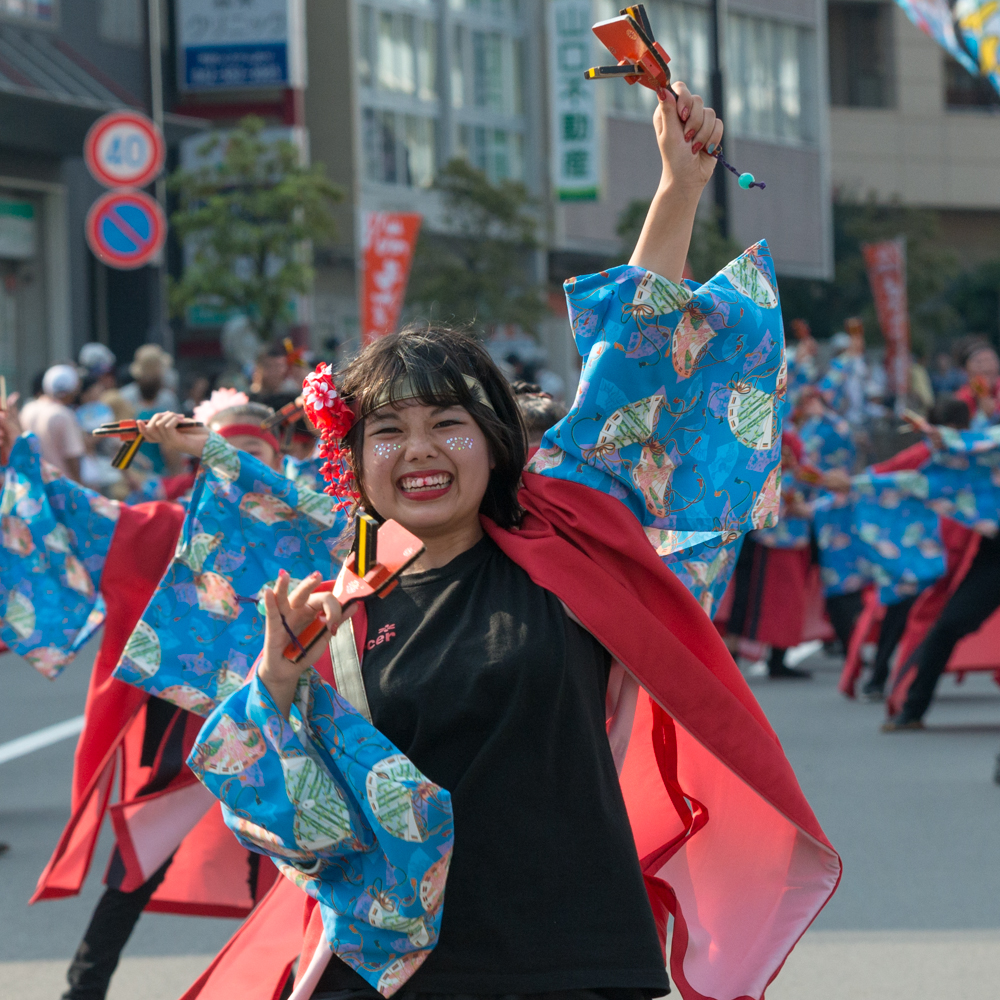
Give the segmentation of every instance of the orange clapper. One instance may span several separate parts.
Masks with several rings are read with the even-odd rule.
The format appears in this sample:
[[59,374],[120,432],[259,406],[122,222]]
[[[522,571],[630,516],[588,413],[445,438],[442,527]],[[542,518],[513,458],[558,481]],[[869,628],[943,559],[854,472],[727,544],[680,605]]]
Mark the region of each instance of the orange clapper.
[[[643,4],[634,4],[622,8],[618,17],[598,22],[592,26],[592,31],[617,61],[618,65],[593,67],[585,70],[584,77],[589,80],[623,78],[630,86],[637,83],[656,92],[661,100],[665,99],[667,91],[677,96],[671,85],[670,56],[656,40]],[[725,160],[719,147],[710,153],[705,149],[705,154],[715,156],[720,164],[736,176],[740,187],[745,190],[756,188],[764,189],[766,185],[747,172],[741,172]]]
[[[354,546],[338,579],[321,583],[312,593],[332,592],[344,610],[357,602],[374,596],[385,597],[396,585],[399,575],[426,550],[421,540],[392,519],[379,526],[376,520],[367,514],[362,513],[357,516]],[[283,657],[297,664],[326,633],[326,625],[317,618],[296,635],[289,632],[293,640],[284,650]]]
[[593,27],[593,32],[615,58],[619,61],[618,65],[594,67],[585,71],[585,77],[589,79],[624,77],[629,84],[639,83],[653,90],[671,90],[671,75],[668,65],[670,57],[655,39],[643,5],[637,4],[623,8],[619,17],[596,23]]
[[[112,466],[118,469],[126,469],[132,462],[145,439],[138,430],[137,420],[125,420],[99,426],[92,431],[92,435],[99,437],[115,437],[121,439],[123,443],[111,462]],[[196,420],[183,420],[176,425],[178,429],[201,427],[205,426]]]

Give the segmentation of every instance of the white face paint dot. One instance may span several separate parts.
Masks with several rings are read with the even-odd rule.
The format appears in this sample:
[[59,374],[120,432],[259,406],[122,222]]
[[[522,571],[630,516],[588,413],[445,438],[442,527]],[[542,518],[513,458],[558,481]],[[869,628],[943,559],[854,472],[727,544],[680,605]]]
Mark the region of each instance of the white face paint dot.
[[399,451],[400,445],[395,442],[382,442],[376,444],[373,449],[376,457],[383,460],[387,459]]
[[445,444],[451,451],[456,452],[460,451],[471,450],[475,443],[475,439],[468,437],[453,437],[445,440]]

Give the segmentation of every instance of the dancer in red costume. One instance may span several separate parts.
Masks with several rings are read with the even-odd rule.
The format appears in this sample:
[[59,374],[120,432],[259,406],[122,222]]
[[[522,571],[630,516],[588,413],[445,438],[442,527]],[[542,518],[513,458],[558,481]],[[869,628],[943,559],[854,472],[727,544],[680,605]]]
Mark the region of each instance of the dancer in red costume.
[[[358,608],[348,626],[331,594],[315,594],[316,575],[290,593],[286,579],[266,591],[268,635],[257,676],[222,704],[212,720],[242,733],[236,701],[273,706],[276,724],[254,754],[270,754],[312,653],[296,665],[283,657],[289,636],[321,611],[330,629],[351,628],[354,641],[337,643],[362,673],[352,697],[431,780],[451,787],[457,837],[439,942],[398,967],[381,990],[468,996],[558,991],[563,997],[649,997],[664,992],[663,952],[669,916],[674,915],[671,972],[687,1000],[760,998],[796,941],[836,887],[841,866],[800,792],[778,742],[700,605],[662,561],[638,518],[617,495],[544,473],[562,462],[553,435],[517,489],[524,444],[513,398],[482,348],[450,330],[396,334],[373,345],[343,373],[341,386],[356,418],[346,442],[367,510],[399,521],[422,540],[428,552],[386,600]],[[299,957],[297,997],[377,997],[357,973],[357,949],[332,959],[321,909],[293,881],[282,880],[186,997],[273,1000],[285,990],[291,964]],[[656,119],[665,175],[629,268],[593,277],[593,286],[631,307],[638,286],[655,288],[661,316],[673,315],[696,206],[712,168],[722,125],[677,84],[680,100],[661,103]],[[312,835],[282,842],[260,824],[269,796],[285,796],[284,784],[246,797],[231,821],[244,840],[298,863],[284,868],[300,885],[337,876],[338,866]],[[732,299],[736,281],[767,291],[749,254],[717,285]],[[380,898],[355,922],[384,928],[392,903]],[[304,830],[329,802],[295,799]],[[202,768],[211,772],[218,752],[230,760],[224,736],[201,752]],[[618,361],[603,335],[590,360]],[[663,456],[653,445],[637,477]],[[587,336],[581,294],[576,335]],[[749,314],[756,307],[744,292],[737,300]],[[585,385],[577,401],[594,405]],[[620,309],[606,311],[609,330]],[[186,447],[180,431],[169,444]]]
[[[892,655],[902,641],[900,662],[908,649],[912,652],[916,633],[909,625],[914,608],[924,609],[924,595],[933,592],[940,581],[920,593],[890,605],[881,613],[875,605],[867,606],[857,625],[860,634],[853,635],[839,689],[851,695],[860,669],[860,647],[878,614],[883,614],[879,623],[876,653],[871,674],[861,690],[866,700],[881,701],[884,697],[884,689],[888,679]],[[968,407],[962,400],[945,396],[937,402],[928,416],[928,424],[952,427],[957,430],[968,429],[970,421]],[[887,460],[870,467],[873,473],[882,473],[918,469],[931,457],[931,449],[925,441],[920,441]],[[947,554],[945,579],[951,573],[974,532],[946,518],[940,520],[941,537]],[[924,433],[928,425],[920,421],[916,429]],[[927,614],[922,609],[917,614]]]
[[[84,728],[75,752],[70,819],[48,864],[41,875],[32,902],[76,895],[86,878],[117,776],[120,800],[110,809],[117,839],[105,878],[107,885],[69,970],[67,1000],[101,1000],[105,995],[120,954],[143,910],[221,917],[244,917],[275,881],[272,868],[234,842],[214,808],[181,841],[157,847],[163,857],[147,878],[138,854],[147,848],[134,837],[134,815],[146,807],[172,803],[172,797],[200,787],[184,763],[202,719],[111,677],[128,638],[172,559],[184,516],[183,508],[173,503],[153,502],[120,507],[101,580],[101,592],[107,607],[104,636],[92,671],[86,704]],[[243,406],[216,414],[212,425],[236,447],[250,451],[275,468],[281,468],[277,441],[256,426],[273,412],[262,406]],[[21,431],[15,408],[9,408],[0,421],[0,459],[6,464],[11,446]]]

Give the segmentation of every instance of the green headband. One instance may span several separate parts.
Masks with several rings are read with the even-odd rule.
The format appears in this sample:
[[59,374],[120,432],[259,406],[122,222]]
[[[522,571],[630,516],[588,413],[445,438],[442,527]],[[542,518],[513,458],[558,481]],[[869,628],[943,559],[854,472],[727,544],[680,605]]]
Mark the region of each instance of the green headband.
[[[397,380],[389,385],[381,392],[367,412],[373,412],[386,405],[402,402],[409,399],[419,398],[422,394],[416,390],[410,378],[406,376]],[[481,383],[473,376],[463,374],[463,378],[468,389],[475,400],[495,414],[495,409]],[[437,379],[431,378],[431,390],[447,396],[451,391],[451,386],[443,379]]]

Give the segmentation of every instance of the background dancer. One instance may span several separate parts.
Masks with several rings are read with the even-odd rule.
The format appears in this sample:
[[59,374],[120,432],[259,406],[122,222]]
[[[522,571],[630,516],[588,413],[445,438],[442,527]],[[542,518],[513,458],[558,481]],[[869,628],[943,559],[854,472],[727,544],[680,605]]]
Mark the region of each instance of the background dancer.
[[[889,676],[891,658],[905,633],[910,612],[920,595],[916,594],[887,606],[880,626],[876,652],[870,676],[862,688],[862,694],[867,700],[878,701],[883,700],[885,685]],[[945,395],[935,403],[928,415],[928,423],[937,426],[946,426],[958,430],[968,429],[970,425],[970,413],[967,404],[961,399]],[[883,473],[917,468],[931,456],[931,449],[922,441],[902,451],[892,458],[871,467],[873,473]]]
[[[105,812],[117,759],[121,761],[122,800],[111,812],[142,805],[144,799],[190,787],[194,778],[184,762],[200,724],[200,718],[165,700],[147,695],[109,676],[131,631],[172,558],[183,514],[179,506],[157,503],[128,508],[97,500],[118,519],[99,585],[108,605],[105,635],[94,668],[74,770],[72,815],[31,901],[75,894],[82,886]],[[230,917],[243,916],[273,883],[276,873],[255,854],[235,846],[216,814],[196,828],[188,839],[181,830],[178,847],[146,878],[137,867],[128,827],[116,827],[116,841],[105,879],[107,885],[69,968],[66,1000],[100,1000],[105,996],[121,953],[144,908]],[[244,394],[222,390],[199,415],[234,446],[253,453],[270,468],[281,470],[278,441],[258,425],[274,413],[264,405],[247,403]],[[2,416],[0,449],[5,460],[21,430],[13,405]],[[177,852],[181,869],[173,883],[167,881]],[[158,422],[184,419],[177,414],[157,414]],[[81,489],[73,502],[94,494]],[[120,837],[124,834],[130,850],[122,849]]]
[[548,393],[535,383],[517,381],[511,385],[523,420],[527,437],[528,455],[529,459],[540,446],[544,432],[566,415],[567,409],[565,405],[557,401]]

